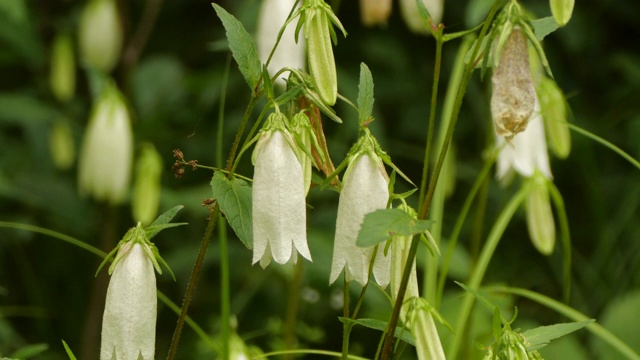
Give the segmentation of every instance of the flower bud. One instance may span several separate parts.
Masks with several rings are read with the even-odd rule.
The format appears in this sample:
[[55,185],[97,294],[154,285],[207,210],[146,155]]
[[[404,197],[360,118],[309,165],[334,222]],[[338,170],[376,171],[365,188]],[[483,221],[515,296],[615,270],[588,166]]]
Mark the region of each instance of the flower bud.
[[54,165],[61,170],[68,170],[73,165],[75,158],[75,144],[71,130],[68,122],[64,120],[58,120],[53,125],[50,131],[49,138],[49,148]]
[[58,34],[55,38],[52,46],[51,55],[50,86],[53,93],[56,98],[63,102],[70,100],[73,96],[75,91],[75,64],[72,40],[68,34]]
[[[388,184],[389,180],[381,160],[375,153],[360,153],[356,154],[350,162],[344,176],[343,186],[340,195],[337,216],[332,266],[330,277],[330,284],[336,280],[344,268],[346,280],[350,281],[354,279],[364,286],[369,281],[369,268],[374,248],[361,248],[356,245],[357,237],[364,219],[365,215],[376,210],[386,208],[389,195]],[[373,271],[376,282],[384,288],[390,281],[390,256],[384,256],[383,248],[379,247],[375,261]]]
[[316,90],[322,100],[326,105],[331,106],[335,104],[337,96],[337,78],[336,69],[331,40],[328,17],[324,9],[317,7],[309,10],[310,19],[307,19],[307,23],[305,27],[305,36],[307,39],[307,55],[311,77]]
[[[282,264],[289,262],[296,263],[298,251],[305,259],[312,260],[307,243],[305,190],[303,169],[292,147],[293,141],[291,134],[282,128],[263,130],[262,137],[257,144],[252,157],[255,166],[252,193],[253,247],[253,264],[259,261],[263,268],[267,266],[273,257],[277,263]],[[274,119],[285,116],[280,114],[274,114],[269,118]]]
[[548,179],[538,172],[531,179],[531,189],[527,197],[525,202],[527,225],[531,241],[538,251],[544,255],[549,255],[553,252],[556,234],[555,225],[551,208],[547,184]]
[[101,70],[106,73],[110,72],[114,68],[118,61],[121,50],[123,39],[123,35],[118,13],[116,0],[90,0],[85,6],[82,12],[79,25],[79,47],[81,58],[85,65]]
[[122,256],[112,273],[107,292],[102,328],[101,351],[100,360],[117,360],[154,360],[155,346],[155,335],[157,315],[157,308],[156,281],[154,267],[148,256],[150,249],[144,250],[145,244],[132,241],[121,247],[118,256]]
[[538,90],[541,110],[545,124],[546,132],[550,147],[554,154],[561,159],[568,157],[571,149],[571,140],[569,127],[562,122],[567,122],[567,106],[562,91],[552,79],[544,77],[539,81]]
[[94,106],[85,134],[79,160],[79,190],[81,194],[89,194],[101,201],[107,201],[112,204],[118,204],[123,201],[128,192],[131,170],[133,141],[129,113],[123,97],[114,84],[107,84]]
[[360,0],[360,9],[361,19],[362,23],[366,26],[371,26],[375,25],[382,24],[386,25],[388,19],[391,13],[392,7],[392,0]]
[[[400,9],[404,20],[409,29],[414,33],[427,35],[430,34],[430,30],[420,16],[416,0],[400,0]],[[442,20],[444,4],[444,0],[421,0],[429,12],[430,13],[433,24],[439,24]]]
[[305,147],[304,151],[300,150],[300,161],[303,172],[305,195],[307,194],[310,188],[312,173],[312,160],[305,152],[311,153],[312,145],[312,131],[309,119],[304,113],[300,112],[295,115],[292,119],[292,126],[293,130],[299,137],[302,142],[298,145]]
[[503,180],[508,180],[514,170],[521,175],[525,177],[529,177],[533,175],[536,170],[540,171],[546,178],[552,178],[549,162],[545,139],[544,126],[538,102],[536,100],[535,109],[535,113],[527,129],[513,139],[510,144],[503,145],[506,139],[498,136],[496,140],[498,145],[503,147],[497,159],[497,178]]
[[497,66],[494,70],[492,79],[493,91],[491,102],[491,109],[497,134],[504,137],[509,141],[517,134],[525,130],[529,120],[533,114],[536,98],[536,94],[531,76],[529,63],[528,40],[519,28],[515,28],[508,37],[502,48]]
[[162,160],[160,156],[153,145],[149,143],[144,143],[141,149],[136,166],[135,182],[132,203],[133,216],[135,220],[140,222],[144,225],[150,225],[156,217],[160,199],[162,164]]
[[[266,62],[276,42],[281,26],[285,23],[290,12],[297,0],[264,0],[261,7],[257,27],[256,43],[259,56],[262,62]],[[287,67],[301,69],[305,69],[306,62],[305,55],[305,41],[304,37],[299,37],[297,44],[294,37],[295,31],[295,23],[290,23],[284,32],[268,66],[269,74],[272,76],[282,68]],[[286,78],[286,73],[280,76],[276,84],[284,86],[284,82]]]
[[558,25],[563,26],[567,24],[571,18],[575,0],[550,0],[550,5],[552,14]]

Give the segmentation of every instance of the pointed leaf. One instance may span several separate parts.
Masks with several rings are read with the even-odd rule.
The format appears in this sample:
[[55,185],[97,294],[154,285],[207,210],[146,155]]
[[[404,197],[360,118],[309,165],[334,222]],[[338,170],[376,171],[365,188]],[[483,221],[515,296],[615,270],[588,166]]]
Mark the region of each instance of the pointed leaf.
[[533,29],[535,36],[538,41],[542,41],[545,37],[559,28],[559,25],[553,17],[547,17],[543,18],[537,19],[530,21],[530,24]]
[[527,351],[531,351],[539,349],[547,345],[550,341],[558,338],[580,329],[596,321],[592,319],[584,321],[568,323],[564,323],[547,326],[543,326],[522,332],[522,334],[526,339],[528,343]]
[[419,220],[414,218],[401,209],[393,208],[395,209],[387,209],[377,210],[366,215],[358,236],[356,244],[361,247],[366,247],[373,246],[388,239],[393,236],[411,236],[425,232],[431,228],[433,221],[429,220]]
[[369,69],[365,63],[361,63],[360,72],[358,99],[359,122],[361,126],[371,117],[374,100],[374,85],[372,75]]
[[240,71],[251,89],[255,90],[261,77],[262,66],[258,54],[256,46],[250,34],[247,32],[242,23],[220,6],[212,2],[212,4],[218,16],[221,20],[226,31],[227,38],[229,43],[229,47],[235,60],[238,65]]
[[68,357],[69,357],[70,360],[77,360],[75,356],[70,348],[64,340],[62,340],[62,342]]
[[[372,329],[381,331],[385,331],[388,327],[388,322],[380,320],[367,318],[359,319],[356,320],[348,318],[343,317],[339,317],[339,320],[343,323],[350,323],[363,326]],[[415,339],[410,333],[408,329],[400,327],[396,327],[395,336],[411,345],[415,346]]]
[[180,205],[177,205],[159,216],[158,217],[149,227],[153,226],[162,225],[169,223],[175,216],[184,206]]
[[156,235],[161,231],[165,229],[170,228],[186,225],[189,223],[183,222],[180,223],[171,223],[160,225],[152,225],[146,228],[145,229],[145,233],[148,240],[152,238]]
[[246,181],[236,178],[229,180],[222,172],[216,172],[211,180],[211,184],[213,197],[218,203],[222,212],[238,237],[248,249],[252,249],[253,245],[252,220],[252,191],[251,187]]

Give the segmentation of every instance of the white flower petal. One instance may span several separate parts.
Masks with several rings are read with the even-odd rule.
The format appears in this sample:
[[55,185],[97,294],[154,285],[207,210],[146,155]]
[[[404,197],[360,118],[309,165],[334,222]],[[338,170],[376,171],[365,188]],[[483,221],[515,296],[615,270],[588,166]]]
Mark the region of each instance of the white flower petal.
[[[548,178],[552,177],[548,158],[543,121],[540,112],[539,102],[536,99],[534,114],[526,129],[514,137],[511,144],[507,144],[503,149],[499,155],[497,165],[497,178],[502,179],[512,169],[516,171],[523,176],[530,177],[534,172],[537,169]],[[505,143],[503,136],[497,136],[497,142],[499,146]]]
[[307,245],[306,228],[306,211],[305,194],[303,174],[301,165],[286,139],[282,131],[276,130],[271,135],[257,151],[255,163],[254,180],[252,191],[253,197],[253,225],[254,247],[253,264],[263,257],[272,256],[276,262],[283,264],[296,257],[296,249],[304,257],[311,260],[311,256]]
[[139,354],[146,360],[154,359],[155,349],[155,334],[157,314],[157,301],[155,271],[151,261],[140,244],[135,243],[116,266],[111,278],[107,292],[105,308],[103,317],[101,351],[100,360],[111,360],[114,355],[120,360],[138,360]]
[[[262,62],[266,62],[275,44],[279,32],[294,4],[297,0],[264,0],[259,14],[256,42],[259,55]],[[282,68],[287,67],[305,69],[306,60],[305,43],[305,37],[300,35],[296,44],[294,36],[297,19],[288,25],[268,66],[269,74],[272,76]],[[289,75],[285,73],[279,77],[279,84],[284,85],[284,79]]]
[[[384,170],[372,156],[365,154],[354,159],[349,165],[344,177],[343,187],[340,195],[337,218],[332,267],[330,277],[330,283],[334,282],[346,266],[345,275],[349,281],[351,277],[363,285],[368,282],[368,270],[373,248],[361,248],[356,246],[357,235],[366,214],[375,210],[385,208],[389,197],[388,188],[388,179]],[[389,281],[389,259],[384,259],[382,246],[378,251],[379,255],[374,266],[374,271],[377,282],[384,287]]]

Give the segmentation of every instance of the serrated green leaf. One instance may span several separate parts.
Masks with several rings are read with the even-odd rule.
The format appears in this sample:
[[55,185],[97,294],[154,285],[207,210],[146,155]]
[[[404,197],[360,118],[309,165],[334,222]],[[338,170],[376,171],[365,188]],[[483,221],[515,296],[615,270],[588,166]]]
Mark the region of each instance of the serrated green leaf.
[[[388,322],[380,320],[367,318],[359,319],[354,320],[354,319],[342,317],[339,317],[339,320],[343,323],[349,323],[363,326],[372,329],[381,331],[385,331],[388,327]],[[395,333],[395,337],[400,339],[406,342],[411,345],[415,346],[415,338],[411,334],[408,329],[400,327],[396,327]]]
[[152,224],[144,229],[148,241],[161,231],[167,228],[175,227],[185,225],[188,223],[175,223],[171,224],[170,222],[175,216],[184,206],[180,205],[179,204],[157,217]]
[[68,357],[69,357],[70,360],[77,360],[75,356],[70,348],[64,340],[62,340],[62,342]]
[[246,181],[236,178],[229,180],[222,172],[216,172],[211,181],[212,193],[213,197],[218,203],[222,212],[238,237],[248,249],[252,249],[253,244],[252,221],[252,191],[251,187]]
[[528,351],[536,350],[548,345],[550,341],[558,338],[580,329],[596,321],[592,319],[589,320],[577,322],[556,324],[548,326],[543,326],[522,332],[522,334],[526,339],[528,343]]
[[393,208],[395,209],[385,209],[377,210],[366,215],[358,236],[356,244],[361,247],[367,247],[376,245],[388,239],[393,236],[411,236],[422,233],[431,228],[433,221],[429,220],[419,220],[414,218],[401,209]]
[[543,18],[537,19],[530,21],[531,26],[533,29],[535,36],[538,41],[542,41],[545,37],[559,28],[559,25],[553,17],[547,17]]
[[247,82],[251,90],[255,90],[261,77],[262,67],[257,50],[256,46],[251,35],[247,32],[242,23],[218,4],[212,3],[213,6],[218,16],[221,20],[226,31],[226,35],[229,43],[229,47],[232,53],[234,59],[238,65],[240,71]]
[[360,76],[358,90],[359,88],[357,104],[358,102],[359,120],[360,125],[364,124],[371,117],[374,100],[374,85],[372,75],[369,69],[365,63],[361,63],[360,70]]

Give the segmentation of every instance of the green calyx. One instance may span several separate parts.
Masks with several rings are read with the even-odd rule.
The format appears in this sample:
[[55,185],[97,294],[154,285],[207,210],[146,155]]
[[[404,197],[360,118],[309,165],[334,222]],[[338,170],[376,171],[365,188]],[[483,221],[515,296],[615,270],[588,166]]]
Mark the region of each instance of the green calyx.
[[98,268],[95,275],[96,276],[108,261],[114,259],[107,272],[111,275],[117,265],[128,253],[136,243],[140,244],[156,270],[160,274],[162,274],[161,264],[167,269],[175,282],[175,276],[168,265],[160,255],[157,248],[150,240],[161,231],[168,228],[184,225],[188,223],[170,223],[175,214],[184,207],[180,205],[173,208],[161,215],[148,227],[144,227],[139,221],[135,227],[128,230],[122,239],[118,244],[105,258]]

